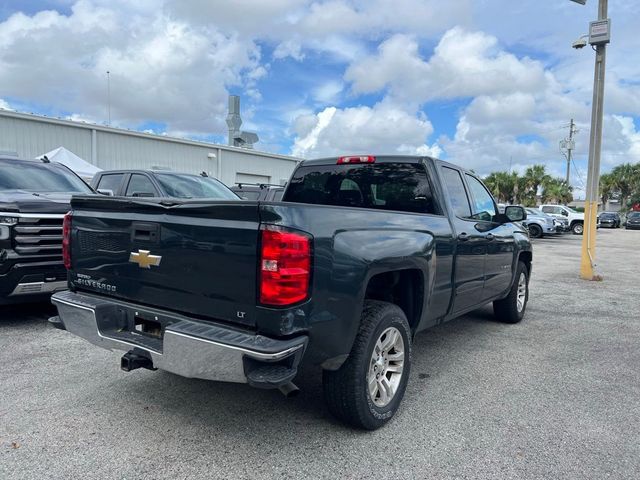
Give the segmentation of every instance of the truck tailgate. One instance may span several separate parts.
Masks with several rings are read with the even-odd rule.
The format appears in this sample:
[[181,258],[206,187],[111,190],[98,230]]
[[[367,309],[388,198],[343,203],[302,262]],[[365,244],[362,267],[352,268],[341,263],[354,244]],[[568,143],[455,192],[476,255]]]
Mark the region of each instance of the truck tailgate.
[[260,217],[257,203],[233,201],[204,202],[200,201],[168,203],[151,199],[145,200],[97,197],[76,197],[72,202],[72,227],[71,248],[72,266],[69,279],[73,288],[132,301],[155,307],[188,313],[196,317],[214,319],[251,326],[255,325],[257,258]]

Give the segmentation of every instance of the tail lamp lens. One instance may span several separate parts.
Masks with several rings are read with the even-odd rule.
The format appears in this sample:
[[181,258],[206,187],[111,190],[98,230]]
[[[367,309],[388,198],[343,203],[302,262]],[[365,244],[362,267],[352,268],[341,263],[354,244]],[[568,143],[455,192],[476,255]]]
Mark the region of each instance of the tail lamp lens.
[[64,265],[66,269],[71,269],[71,240],[72,218],[71,211],[64,216],[63,224],[62,241],[62,249],[63,259]]
[[303,233],[283,230],[277,227],[267,226],[261,232],[261,246],[260,279],[259,289],[260,303],[265,305],[282,306],[298,303],[308,298],[311,269],[311,237]]

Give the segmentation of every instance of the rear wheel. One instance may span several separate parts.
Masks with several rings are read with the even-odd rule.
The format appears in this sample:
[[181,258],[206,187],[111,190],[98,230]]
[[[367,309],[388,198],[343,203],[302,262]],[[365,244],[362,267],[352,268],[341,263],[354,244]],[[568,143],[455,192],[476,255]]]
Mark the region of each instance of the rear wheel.
[[528,227],[529,232],[531,237],[536,238],[542,238],[543,236],[543,231],[542,229],[539,225],[535,224],[529,224]]
[[498,320],[507,323],[517,323],[521,321],[524,316],[528,300],[529,292],[528,286],[529,284],[529,272],[527,266],[522,262],[518,262],[515,279],[511,289],[507,297],[493,302],[494,314]]
[[394,304],[378,301],[366,301],[363,311],[359,330],[349,357],[338,371],[323,371],[323,387],[325,400],[330,412],[340,420],[356,427],[371,430],[377,429],[391,419],[397,410],[404,395],[409,375],[411,363],[411,331],[404,312]]
[[583,223],[579,222],[575,222],[571,227],[572,233],[576,235],[582,235],[584,230],[584,228]]

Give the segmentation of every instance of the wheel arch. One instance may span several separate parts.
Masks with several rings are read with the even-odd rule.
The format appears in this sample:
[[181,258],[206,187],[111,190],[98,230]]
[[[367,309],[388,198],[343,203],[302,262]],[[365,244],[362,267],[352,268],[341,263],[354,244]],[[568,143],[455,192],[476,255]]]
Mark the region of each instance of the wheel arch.
[[368,300],[378,300],[396,304],[404,313],[414,334],[421,320],[425,302],[425,281],[424,274],[419,268],[407,268],[378,273],[369,278],[363,300],[363,305]]

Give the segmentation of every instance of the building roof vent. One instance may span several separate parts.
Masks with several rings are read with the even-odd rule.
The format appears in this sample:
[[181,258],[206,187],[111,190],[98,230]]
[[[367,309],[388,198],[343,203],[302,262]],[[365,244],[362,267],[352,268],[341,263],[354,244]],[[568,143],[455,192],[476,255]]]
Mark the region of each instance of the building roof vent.
[[240,97],[236,95],[229,95],[229,112],[227,116],[226,121],[229,130],[228,145],[236,147],[253,148],[253,145],[259,141],[257,133],[241,131],[242,120],[240,114]]

